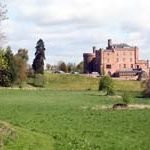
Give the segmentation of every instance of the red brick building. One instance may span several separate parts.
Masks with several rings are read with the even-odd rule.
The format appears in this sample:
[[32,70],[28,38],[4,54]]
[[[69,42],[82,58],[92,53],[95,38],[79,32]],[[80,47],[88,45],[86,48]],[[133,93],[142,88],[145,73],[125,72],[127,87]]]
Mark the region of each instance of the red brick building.
[[134,75],[139,71],[143,71],[147,73],[148,76],[149,74],[149,61],[147,60],[139,60],[139,50],[137,47],[133,47],[123,43],[121,44],[113,44],[111,39],[108,40],[108,47],[107,45],[106,49],[101,49],[97,50],[94,46],[93,49],[93,53],[85,53],[83,54],[84,62],[84,73],[87,73],[98,72],[101,74],[108,74],[112,76],[119,76],[122,74],[130,75]]

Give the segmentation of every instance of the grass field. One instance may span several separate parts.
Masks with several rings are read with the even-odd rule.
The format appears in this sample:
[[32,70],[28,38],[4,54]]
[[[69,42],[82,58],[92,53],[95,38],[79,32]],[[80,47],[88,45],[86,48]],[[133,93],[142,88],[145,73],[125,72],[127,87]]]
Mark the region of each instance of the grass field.
[[[137,109],[133,110],[118,110],[114,111],[111,109],[98,109],[102,106],[109,106],[121,101],[121,99],[117,97],[102,96],[96,89],[96,85],[92,85],[92,80],[94,84],[98,83],[98,79],[86,78],[84,83],[81,76],[76,78],[81,78],[79,87],[79,81],[73,80],[74,76],[68,76],[69,80],[63,77],[58,78],[55,82],[51,79],[49,79],[49,84],[46,85],[47,89],[25,90],[8,90],[0,89],[0,120],[9,124],[15,133],[14,137],[6,139],[3,149],[6,150],[54,150],[52,149],[61,150],[133,150],[146,150],[150,149],[150,110],[146,109],[141,110]],[[123,90],[129,91],[132,96],[131,103],[144,104],[150,104],[150,99],[137,98],[137,96],[141,90],[140,83],[135,81],[114,81],[116,89],[118,94]],[[75,87],[68,82],[74,83]],[[85,85],[90,83],[89,88]],[[64,78],[63,81],[59,78]],[[72,86],[71,90],[68,89]],[[52,77],[56,79],[56,76]]]
[[[99,78],[94,78],[86,76],[77,75],[73,75],[55,74],[45,74],[45,88],[47,88],[53,90],[87,90],[98,90],[99,80]],[[141,82],[137,81],[130,81],[114,80],[114,85],[116,90],[134,91],[141,91]]]

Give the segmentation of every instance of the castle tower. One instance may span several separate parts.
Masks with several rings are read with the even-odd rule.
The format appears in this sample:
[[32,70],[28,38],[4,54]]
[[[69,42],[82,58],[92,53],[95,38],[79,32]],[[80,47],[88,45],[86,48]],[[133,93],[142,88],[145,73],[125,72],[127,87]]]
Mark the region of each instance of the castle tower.
[[84,62],[84,73],[92,73],[94,70],[94,65],[95,53],[85,53],[83,54]]

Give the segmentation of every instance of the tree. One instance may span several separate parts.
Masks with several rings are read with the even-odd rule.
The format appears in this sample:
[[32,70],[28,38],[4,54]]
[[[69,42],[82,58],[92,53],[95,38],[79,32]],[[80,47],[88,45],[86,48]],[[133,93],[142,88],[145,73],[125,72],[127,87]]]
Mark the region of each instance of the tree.
[[28,60],[28,50],[20,48],[18,51],[18,54],[17,52],[16,56],[21,57],[22,61],[23,60],[26,64]]
[[17,73],[15,61],[14,56],[12,52],[10,47],[8,46],[6,49],[5,57],[6,57],[8,65],[7,71],[10,76],[9,75],[9,79],[11,83],[11,84],[15,82],[17,77]]
[[50,64],[46,64],[46,70],[49,71],[50,71],[52,66]]
[[2,4],[2,2],[0,2],[0,45],[2,45],[3,41],[5,38],[3,31],[2,33],[2,29],[1,25],[2,21],[6,20],[7,19],[6,14],[7,12],[6,5]]
[[0,50],[0,85],[3,86],[10,86],[16,81],[21,87],[24,80],[25,82],[26,78],[26,69],[28,57],[28,51],[25,49],[19,49],[17,54],[14,56],[12,52],[10,47],[9,46],[5,49],[7,50]]
[[8,66],[7,59],[6,61],[5,53],[3,49],[0,49],[0,70],[6,70]]
[[37,42],[36,47],[35,60],[34,58],[33,65],[32,66],[35,73],[36,74],[43,74],[44,72],[44,64],[45,54],[45,50],[44,43],[42,39],[39,39]]
[[112,81],[111,77],[107,76],[103,76],[100,80],[99,85],[99,91],[106,91],[107,93],[107,95],[113,95],[114,93],[113,80]]
[[71,63],[68,63],[67,65],[67,69],[69,73],[75,71],[75,64]]
[[66,62],[60,61],[58,65],[58,69],[65,72],[66,74],[67,70],[67,65],[64,63]]
[[5,56],[5,53],[3,49],[0,49],[0,86],[6,86],[4,87],[9,86],[9,81],[7,71],[8,65],[7,60]]
[[83,73],[83,61],[79,63],[76,67],[78,72]]
[[15,61],[17,73],[17,81],[20,87],[22,87],[23,82],[27,81],[26,80],[27,74],[27,65],[28,55],[28,51],[25,49],[19,49],[17,54],[15,56]]

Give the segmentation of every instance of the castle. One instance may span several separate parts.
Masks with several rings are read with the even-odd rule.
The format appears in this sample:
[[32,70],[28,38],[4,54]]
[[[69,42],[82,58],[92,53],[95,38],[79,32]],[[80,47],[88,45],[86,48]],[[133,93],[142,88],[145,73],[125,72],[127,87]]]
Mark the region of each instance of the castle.
[[93,47],[93,53],[85,53],[83,54],[84,68],[84,73],[87,73],[98,72],[102,75],[108,75],[116,77],[125,76],[133,76],[137,75],[138,72],[142,71],[146,73],[149,77],[149,61],[147,60],[139,60],[139,51],[138,47],[133,47],[128,45],[124,43],[120,44],[113,44],[111,39],[108,40],[108,47],[107,45],[106,49],[101,49],[97,50],[96,47]]

